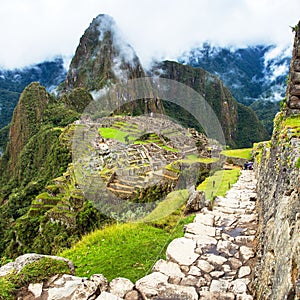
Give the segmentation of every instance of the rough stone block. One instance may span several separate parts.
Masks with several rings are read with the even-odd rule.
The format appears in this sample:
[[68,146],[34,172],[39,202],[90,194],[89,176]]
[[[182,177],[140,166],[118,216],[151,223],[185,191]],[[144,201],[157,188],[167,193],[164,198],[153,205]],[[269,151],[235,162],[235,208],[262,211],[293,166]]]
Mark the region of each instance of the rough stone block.
[[296,84],[292,86],[290,90],[291,97],[292,96],[300,96],[300,85],[298,84]]
[[287,103],[288,107],[292,109],[300,109],[300,98],[296,96],[292,96],[288,99]]
[[295,71],[300,72],[300,59],[295,59],[293,65]]
[[178,264],[171,262],[166,262],[165,260],[159,259],[161,260],[157,261],[153,268],[153,271],[159,272],[164,274],[170,277],[175,278],[182,278],[184,277],[184,273],[182,273]]
[[110,293],[119,297],[122,298],[130,291],[133,289],[134,285],[129,279],[119,277],[121,278],[116,278],[111,281],[109,285],[110,289]]
[[300,72],[293,72],[292,71],[291,76],[292,83],[296,84],[300,84]]
[[196,247],[196,242],[190,239],[184,238],[185,237],[181,238],[178,238],[172,241],[169,245],[166,252],[167,259],[170,259],[176,262],[181,265],[185,265],[188,266],[192,265],[195,260],[199,257],[199,254],[196,254],[194,251]]

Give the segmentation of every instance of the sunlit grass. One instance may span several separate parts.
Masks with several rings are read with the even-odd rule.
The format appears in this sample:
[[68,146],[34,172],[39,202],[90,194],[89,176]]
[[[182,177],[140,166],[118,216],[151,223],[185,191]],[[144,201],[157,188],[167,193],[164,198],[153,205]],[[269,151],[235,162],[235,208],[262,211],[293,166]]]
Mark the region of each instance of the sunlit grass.
[[158,204],[156,208],[148,215],[141,221],[148,222],[155,220],[161,219],[169,215],[175,211],[179,208],[187,201],[188,197],[188,190],[184,189],[185,190],[180,190],[174,191],[168,194],[166,198]]
[[112,139],[114,139],[123,143],[125,143],[128,141],[134,141],[135,139],[136,138],[130,135],[126,132],[114,128],[110,128],[104,127],[106,128],[100,128],[98,129],[100,134],[103,138]]
[[296,116],[291,116],[284,120],[283,123],[284,127],[294,128],[296,127],[300,127],[300,115],[294,115]]
[[195,154],[188,154],[184,159],[180,160],[180,162],[187,163],[198,163],[196,162],[205,163],[207,164],[212,163],[218,161],[218,158],[214,158],[200,157]]
[[[76,267],[76,275],[87,277],[93,274],[100,273],[104,275],[108,280],[118,277],[126,277],[134,282],[145,275],[150,272],[155,262],[161,258],[165,259],[165,253],[167,245],[175,238],[183,235],[183,226],[188,223],[192,222],[193,216],[183,218],[180,211],[157,223],[155,222],[150,225],[143,223],[137,223],[115,224],[94,232],[83,237],[81,241],[76,244],[70,249],[59,254],[69,259],[75,263]],[[166,224],[171,226],[170,230],[165,230]]]
[[240,169],[238,168],[233,168],[235,169],[227,170],[221,170],[217,171],[211,176],[205,179],[197,188],[197,190],[200,190],[205,192],[206,199],[212,200],[216,196],[225,196],[226,192],[230,189],[232,184],[233,184],[237,181],[240,174]]
[[243,148],[245,149],[240,149],[224,150],[220,153],[228,157],[244,158],[245,159],[250,160],[251,158],[251,154],[252,148]]

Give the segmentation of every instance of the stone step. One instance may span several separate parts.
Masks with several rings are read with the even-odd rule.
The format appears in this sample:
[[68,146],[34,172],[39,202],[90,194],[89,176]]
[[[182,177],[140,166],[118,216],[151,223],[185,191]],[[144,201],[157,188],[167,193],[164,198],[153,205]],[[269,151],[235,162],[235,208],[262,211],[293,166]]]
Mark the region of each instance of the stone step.
[[126,185],[121,184],[117,181],[114,181],[110,183],[107,187],[109,189],[119,190],[124,191],[132,192],[136,189],[134,187]]

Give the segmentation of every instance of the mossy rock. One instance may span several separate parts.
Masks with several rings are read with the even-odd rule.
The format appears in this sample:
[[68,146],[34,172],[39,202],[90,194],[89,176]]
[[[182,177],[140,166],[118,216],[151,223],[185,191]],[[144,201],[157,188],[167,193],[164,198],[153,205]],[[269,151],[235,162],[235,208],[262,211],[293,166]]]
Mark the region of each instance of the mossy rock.
[[30,284],[45,282],[55,275],[64,274],[74,274],[74,269],[66,259],[58,259],[52,258],[48,256],[41,256],[34,254],[32,256],[37,256],[37,260],[27,264],[18,272],[16,269],[11,271],[5,276],[0,278],[0,300],[6,300],[15,299],[15,297],[17,290]]

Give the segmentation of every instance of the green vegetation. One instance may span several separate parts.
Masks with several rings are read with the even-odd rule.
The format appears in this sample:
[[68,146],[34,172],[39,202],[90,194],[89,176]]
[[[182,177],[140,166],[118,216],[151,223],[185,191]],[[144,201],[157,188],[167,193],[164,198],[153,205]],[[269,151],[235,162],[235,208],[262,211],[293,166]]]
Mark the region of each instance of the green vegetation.
[[300,156],[297,160],[296,165],[297,168],[300,168]]
[[105,138],[110,139],[114,139],[120,142],[124,143],[135,140],[135,137],[132,136],[127,133],[127,132],[119,130],[115,128],[99,128],[99,132],[102,137]]
[[[255,113],[251,108],[247,107],[240,103],[237,103],[230,92],[217,77],[200,68],[193,68],[189,66],[169,61],[165,61],[156,67],[164,71],[161,77],[175,80],[192,88],[201,95],[205,95],[205,99],[212,108],[219,119],[225,135],[226,143],[233,148],[251,147],[253,143],[267,139],[269,137],[265,129]],[[173,118],[185,127],[194,128],[200,132],[204,132],[200,123],[190,114],[199,103],[196,99],[189,103],[189,113],[183,108],[171,102],[163,101],[166,114]]]
[[188,190],[184,189],[186,190],[180,190],[174,191],[168,194],[166,198],[157,205],[157,206],[150,214],[145,217],[142,221],[146,222],[150,222],[161,219],[165,217],[170,215],[179,208],[187,201],[188,197]]
[[67,262],[53,259],[49,258],[41,258],[41,259],[25,266],[18,274],[12,273],[4,277],[0,277],[0,300],[5,300],[16,299],[14,294],[17,289],[27,285],[27,284],[32,283],[45,282],[53,276],[57,274],[70,274],[70,269]]
[[6,148],[7,142],[8,144],[9,129],[9,125],[6,126],[0,129],[0,152],[4,152]]
[[262,100],[258,100],[251,104],[250,106],[256,113],[258,117],[259,118],[266,129],[269,135],[271,135],[273,130],[273,121],[275,116],[279,111],[283,104],[282,103],[286,104],[284,99],[282,102],[267,101],[269,100],[263,99]]
[[237,116],[237,130],[234,139],[236,142],[236,147],[239,148],[252,147],[253,143],[258,142],[269,139],[269,135],[265,129],[255,113],[251,108],[243,106],[242,104],[238,103]]
[[85,108],[93,101],[93,99],[90,93],[88,93],[85,89],[79,88],[75,88],[77,89],[72,90],[69,94],[62,97],[62,101],[71,109],[72,109],[77,112],[80,113],[84,112]]
[[205,192],[206,199],[213,201],[214,197],[217,196],[225,196],[226,192],[230,189],[232,184],[233,184],[237,181],[240,174],[240,168],[234,168],[230,170],[221,170],[217,171],[211,176],[205,179],[197,188],[197,190],[200,190]]
[[4,277],[0,277],[0,300],[11,300],[15,299],[14,294],[14,292],[16,288],[12,281]]
[[203,163],[208,164],[213,163],[218,161],[218,158],[212,158],[204,157],[200,157],[194,154],[188,154],[187,157],[181,160],[180,161],[180,162],[189,164],[196,163]]
[[243,148],[245,149],[240,149],[224,150],[220,153],[228,157],[243,158],[250,161],[251,157],[252,148]]
[[[11,125],[12,139],[8,145],[7,149],[0,160],[0,200],[3,204],[0,208],[0,247],[1,255],[13,258],[26,252],[36,252],[48,254],[55,254],[78,240],[82,235],[103,225],[107,221],[78,191],[75,187],[76,182],[72,173],[66,171],[71,160],[70,148],[75,127],[74,125],[66,126],[79,118],[79,114],[51,96],[37,83],[33,83],[23,91],[19,105],[15,112],[15,116]],[[51,179],[59,177],[63,180],[54,184]],[[51,218],[58,221],[53,222]]]
[[95,273],[101,273],[110,280],[117,277],[124,277],[128,278],[134,282],[138,279],[146,275],[151,269],[154,263],[160,258],[165,258],[165,251],[168,244],[172,239],[183,235],[183,225],[192,221],[192,216],[182,219],[180,214],[172,217],[172,228],[174,230],[170,232],[165,229],[155,227],[164,227],[171,222],[166,220],[158,224],[153,223],[149,225],[138,223],[116,224],[94,232],[83,237],[81,241],[76,244],[69,250],[64,251],[60,255],[69,259],[74,262],[77,267],[76,272],[76,276],[89,276]]
[[294,115],[289,117],[283,121],[283,125],[284,127],[293,128],[300,127],[300,115]]
[[269,149],[271,145],[271,141],[265,141],[267,142],[254,143],[253,148],[253,157],[258,164],[262,161],[261,160],[264,149]]

